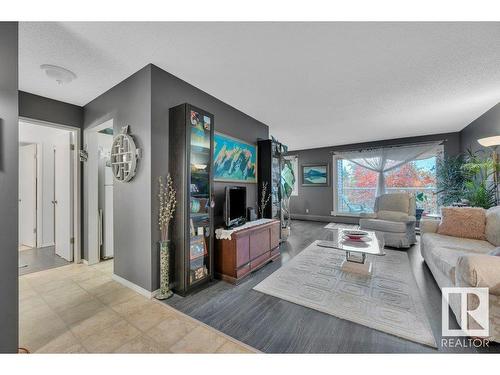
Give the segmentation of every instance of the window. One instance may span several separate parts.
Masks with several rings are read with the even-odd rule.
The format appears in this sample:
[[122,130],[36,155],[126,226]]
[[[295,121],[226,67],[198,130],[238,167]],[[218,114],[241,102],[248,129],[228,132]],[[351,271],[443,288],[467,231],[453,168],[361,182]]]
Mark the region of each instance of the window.
[[[363,212],[372,213],[377,190],[378,172],[368,169],[349,160],[334,156],[335,175],[334,194],[334,214],[339,215],[358,215]],[[434,151],[433,155],[427,155],[420,159],[410,161],[396,168],[384,173],[386,193],[403,192],[418,194],[420,199],[417,203],[417,207],[422,208],[427,213],[438,213],[436,194],[436,161],[438,153]]]

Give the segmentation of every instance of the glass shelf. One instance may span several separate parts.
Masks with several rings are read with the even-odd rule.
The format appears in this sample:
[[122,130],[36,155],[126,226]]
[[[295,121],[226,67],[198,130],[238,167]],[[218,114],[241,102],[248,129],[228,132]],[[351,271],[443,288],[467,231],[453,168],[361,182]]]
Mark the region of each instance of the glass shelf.
[[211,241],[210,191],[211,139],[211,127],[210,118],[191,109],[190,120],[190,127],[191,131],[190,140],[190,162],[189,166],[190,174],[190,193],[189,226],[188,273],[188,284],[191,286],[206,279],[210,274],[210,262],[209,249]]

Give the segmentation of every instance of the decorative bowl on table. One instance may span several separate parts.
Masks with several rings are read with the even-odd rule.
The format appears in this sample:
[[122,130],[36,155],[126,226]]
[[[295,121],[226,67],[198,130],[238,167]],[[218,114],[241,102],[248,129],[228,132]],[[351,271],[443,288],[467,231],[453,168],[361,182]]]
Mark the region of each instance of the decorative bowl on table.
[[369,239],[368,232],[360,230],[343,230],[343,235],[345,240],[346,239],[352,241],[369,241]]

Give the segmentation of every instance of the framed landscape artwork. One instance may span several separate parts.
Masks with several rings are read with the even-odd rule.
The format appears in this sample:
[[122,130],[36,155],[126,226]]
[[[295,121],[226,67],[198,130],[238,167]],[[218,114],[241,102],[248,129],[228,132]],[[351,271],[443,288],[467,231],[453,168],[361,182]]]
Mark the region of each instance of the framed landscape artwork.
[[256,146],[220,133],[216,132],[214,138],[214,161],[213,165],[214,171],[214,180],[217,181],[247,183],[257,183],[257,148]]
[[302,186],[329,186],[329,164],[308,164],[306,165],[302,165]]

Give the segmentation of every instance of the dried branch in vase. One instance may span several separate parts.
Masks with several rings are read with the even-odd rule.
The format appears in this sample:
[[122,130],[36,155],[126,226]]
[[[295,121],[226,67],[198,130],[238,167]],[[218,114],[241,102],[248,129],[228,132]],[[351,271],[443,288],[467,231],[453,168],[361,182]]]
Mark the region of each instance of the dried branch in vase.
[[173,218],[176,206],[176,192],[173,187],[173,183],[172,179],[168,173],[166,180],[166,184],[163,183],[162,177],[159,177],[159,195],[158,193],[159,201],[159,218],[160,240],[163,241],[167,241],[169,238],[169,226],[170,222]]
[[267,193],[268,186],[268,182],[263,182],[262,186],[261,197],[261,201],[259,206],[258,207],[260,218],[263,218],[265,209],[269,201],[271,196],[270,193]]

